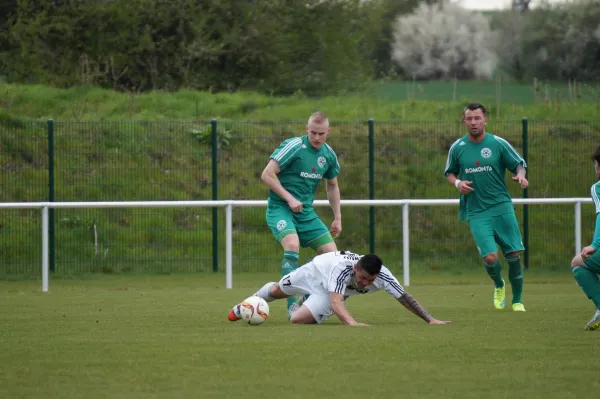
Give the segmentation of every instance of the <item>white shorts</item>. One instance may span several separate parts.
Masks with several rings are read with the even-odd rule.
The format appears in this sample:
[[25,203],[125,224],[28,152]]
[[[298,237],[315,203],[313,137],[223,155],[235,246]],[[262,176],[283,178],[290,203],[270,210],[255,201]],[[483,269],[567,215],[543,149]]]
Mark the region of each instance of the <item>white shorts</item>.
[[310,296],[302,305],[308,308],[316,322],[319,324],[327,320],[334,313],[330,305],[330,300],[329,293],[314,280],[312,270],[312,263],[308,263],[285,276],[279,281],[278,285],[285,294],[291,296],[298,294],[310,294]]

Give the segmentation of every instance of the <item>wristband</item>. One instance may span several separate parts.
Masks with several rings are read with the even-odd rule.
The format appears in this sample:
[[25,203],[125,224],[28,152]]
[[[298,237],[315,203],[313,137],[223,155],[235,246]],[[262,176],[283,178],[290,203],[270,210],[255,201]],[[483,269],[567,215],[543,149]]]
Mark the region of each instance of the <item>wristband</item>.
[[457,179],[456,179],[454,184],[457,189],[458,189],[458,185],[460,184],[461,180]]

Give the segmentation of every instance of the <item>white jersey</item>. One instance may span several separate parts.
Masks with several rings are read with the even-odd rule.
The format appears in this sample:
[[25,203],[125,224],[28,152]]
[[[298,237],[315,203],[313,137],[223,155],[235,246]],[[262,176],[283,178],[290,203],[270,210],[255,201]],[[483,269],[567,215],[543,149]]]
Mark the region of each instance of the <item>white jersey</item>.
[[316,256],[312,261],[301,267],[311,269],[306,271],[310,276],[311,284],[314,288],[328,293],[333,292],[344,295],[345,297],[375,292],[384,290],[397,299],[401,297],[404,293],[404,289],[399,283],[392,273],[384,265],[373,283],[363,288],[358,288],[356,281],[354,270],[354,266],[362,256],[346,251],[337,251]]

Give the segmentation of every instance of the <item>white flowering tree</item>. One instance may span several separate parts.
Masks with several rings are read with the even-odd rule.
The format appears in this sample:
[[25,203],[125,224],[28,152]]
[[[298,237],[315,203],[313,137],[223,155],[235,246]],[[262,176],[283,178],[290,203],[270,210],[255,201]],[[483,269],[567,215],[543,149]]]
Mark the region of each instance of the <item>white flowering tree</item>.
[[497,64],[497,57],[493,50],[495,38],[487,18],[481,14],[469,11],[457,5],[446,3],[429,5],[422,3],[413,13],[401,16],[395,22],[393,40],[391,51],[392,58],[406,75],[418,79],[453,79],[491,78]]

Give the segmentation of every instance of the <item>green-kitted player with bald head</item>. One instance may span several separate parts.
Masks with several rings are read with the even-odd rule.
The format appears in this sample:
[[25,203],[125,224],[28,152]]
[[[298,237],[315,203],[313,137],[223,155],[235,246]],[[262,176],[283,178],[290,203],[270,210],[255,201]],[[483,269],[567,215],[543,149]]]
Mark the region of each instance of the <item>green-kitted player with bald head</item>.
[[522,302],[523,276],[520,260],[520,253],[524,248],[512,201],[505,182],[505,173],[507,169],[516,175],[512,178],[524,189],[528,186],[525,161],[507,141],[486,131],[487,116],[484,106],[478,103],[471,103],[464,109],[464,122],[468,129],[468,134],[455,141],[450,148],[445,169],[445,175],[449,184],[455,186],[460,193],[460,220],[468,220],[471,232],[487,272],[495,286],[493,298],[493,304],[496,309],[504,309],[506,301],[505,284],[502,276],[498,253],[499,245],[509,265],[509,279],[512,289],[512,310],[524,312],[525,308]]
[[[334,239],[338,237],[342,229],[341,218],[340,195],[337,177],[340,172],[340,167],[336,154],[325,141],[331,130],[327,116],[321,112],[315,112],[310,116],[306,128],[306,135],[285,140],[271,155],[270,160],[262,174],[262,181],[270,188],[266,216],[266,220],[275,238],[282,245],[284,252],[282,262],[282,277],[298,268],[299,246],[312,248],[317,254],[338,251]],[[334,216],[331,228],[327,228],[315,212],[312,206],[317,188],[322,179],[326,180],[327,196],[332,208]],[[288,311],[295,302],[295,297],[288,297]]]

